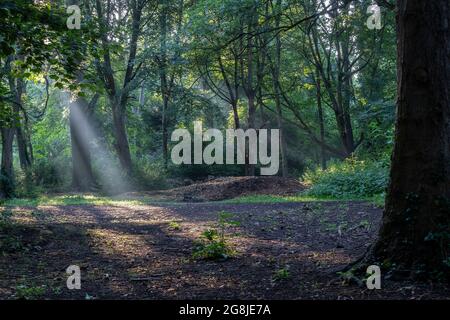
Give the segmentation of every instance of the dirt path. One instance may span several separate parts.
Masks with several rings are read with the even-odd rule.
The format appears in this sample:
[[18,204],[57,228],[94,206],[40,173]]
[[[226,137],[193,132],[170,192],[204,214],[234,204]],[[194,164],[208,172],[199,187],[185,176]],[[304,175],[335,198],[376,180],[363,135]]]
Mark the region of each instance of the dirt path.
[[[13,216],[19,227],[20,251],[8,253],[0,257],[0,299],[13,299],[21,295],[17,288],[44,288],[35,298],[162,299],[332,299],[383,298],[412,299],[445,298],[450,296],[448,288],[407,283],[384,281],[382,290],[370,291],[355,284],[344,284],[336,275],[336,271],[360,256],[374,239],[380,222],[381,210],[370,204],[358,202],[316,202],[310,203],[251,204],[189,203],[178,204],[95,206],[88,205],[70,206],[51,206],[35,208],[15,208]],[[236,252],[233,258],[221,262],[192,259],[192,249],[201,232],[215,225],[219,211],[233,213],[233,220],[240,221],[239,225],[228,229],[229,241]],[[70,265],[81,266],[82,290],[67,290],[65,269]]]

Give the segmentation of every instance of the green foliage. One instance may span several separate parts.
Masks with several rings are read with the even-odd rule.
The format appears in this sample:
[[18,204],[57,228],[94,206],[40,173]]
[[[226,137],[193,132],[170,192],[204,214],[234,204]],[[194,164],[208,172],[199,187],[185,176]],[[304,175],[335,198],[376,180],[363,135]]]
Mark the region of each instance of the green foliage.
[[197,259],[216,260],[225,260],[229,258],[234,253],[227,242],[225,234],[226,228],[232,226],[236,226],[240,224],[236,221],[230,220],[234,215],[223,211],[219,213],[217,224],[216,222],[217,229],[208,229],[202,232],[200,240],[196,242],[193,251],[193,258]]
[[[315,79],[315,66],[311,64],[310,37],[303,30],[314,30],[324,52],[317,52],[325,70],[330,70],[331,87],[337,88],[335,73],[339,65],[335,45],[352,48],[348,63],[357,66],[368,57],[373,57],[350,79],[352,89],[348,115],[352,123],[355,137],[363,135],[364,139],[357,152],[362,156],[376,159],[389,153],[392,146],[395,92],[395,42],[394,15],[387,11],[382,19],[387,23],[379,33],[366,29],[366,1],[352,9],[352,14],[343,13],[333,18],[319,14],[315,20],[278,32],[276,25],[289,26],[301,16],[313,15],[320,9],[306,1],[274,3],[268,7],[262,2],[247,0],[203,0],[186,3],[166,3],[153,7],[146,2],[141,22],[149,21],[144,32],[138,33],[136,64],[129,83],[123,88],[127,102],[123,111],[127,138],[133,162],[133,176],[122,186],[117,180],[125,180],[116,154],[112,152],[115,148],[114,120],[111,114],[111,93],[104,85],[105,79],[99,67],[104,64],[105,54],[109,51],[108,67],[114,71],[114,82],[124,84],[126,73],[122,65],[130,53],[131,17],[118,17],[105,21],[106,26],[101,26],[95,11],[85,12],[81,30],[68,30],[66,24],[65,2],[43,1],[36,3],[25,0],[5,0],[0,3],[0,59],[2,63],[10,60],[10,70],[0,74],[0,125],[18,122],[22,125],[34,164],[29,173],[16,172],[17,181],[7,181],[0,177],[5,195],[22,197],[36,197],[39,193],[67,191],[71,182],[71,143],[67,93],[86,97],[99,94],[98,102],[88,112],[96,138],[89,142],[94,175],[103,192],[111,194],[131,189],[143,190],[166,188],[166,177],[198,180],[213,176],[244,175],[244,165],[172,165],[169,158],[167,169],[162,160],[163,118],[167,136],[176,128],[183,127],[192,130],[192,120],[202,120],[207,128],[227,129],[234,125],[231,96],[235,97],[241,128],[249,126],[249,107],[246,87],[259,88],[256,98],[255,126],[263,128],[277,128],[273,67],[272,63],[279,63],[279,84],[282,90],[283,135],[286,140],[290,175],[302,175],[306,165],[320,163],[320,147],[312,136],[319,138],[319,125]],[[357,190],[339,190],[351,183],[348,172],[343,172],[348,181],[316,183],[310,194],[314,199],[335,197],[343,194],[360,197],[378,193],[377,186],[363,185]],[[324,142],[331,147],[324,155],[327,160],[337,155],[329,150],[336,149],[341,141],[331,98],[323,85],[321,98],[323,108]],[[9,87],[9,79],[22,79],[26,87],[22,99],[22,111],[15,111],[11,102],[14,96]],[[167,82],[168,106],[163,105],[163,72]],[[279,61],[276,57],[276,41],[278,34],[282,37]],[[131,12],[130,3],[120,3],[124,15]],[[118,5],[114,2],[103,8],[105,16]],[[241,34],[255,34],[253,45]],[[316,180],[325,180],[318,171],[310,172]],[[104,44],[101,37],[106,31],[109,42]],[[285,198],[269,199],[263,201],[291,201]],[[108,170],[112,163],[117,166],[118,170]],[[249,76],[249,70],[254,70],[253,80]],[[104,161],[106,152],[112,161]],[[230,96],[230,87],[237,92]],[[328,24],[331,28],[319,28]],[[165,29],[161,24],[165,18]]]
[[232,252],[226,243],[222,241],[218,240],[214,238],[210,240],[206,238],[211,235],[208,230],[202,235],[208,241],[200,241],[195,244],[193,251],[193,258],[197,259],[214,260],[225,260],[229,258]]
[[290,273],[288,268],[282,268],[278,270],[277,270],[273,276],[273,280],[276,281],[280,281],[285,280],[289,278],[290,278]]
[[170,221],[168,225],[170,229],[177,231],[181,229],[181,227],[179,223],[175,221]]
[[16,173],[17,178],[16,197],[21,198],[35,198],[39,196],[39,194],[43,192],[43,188],[37,185],[34,179],[34,175],[32,169],[27,169],[25,170],[21,170]]
[[359,197],[370,197],[382,194],[386,189],[388,181],[388,169],[386,165],[374,162],[360,161],[353,159],[348,159],[341,162],[331,162],[326,170],[319,169],[309,170],[304,174],[303,178],[304,182],[310,185],[310,187],[306,194],[312,196],[326,196],[338,198]]
[[33,300],[41,298],[47,291],[47,290],[46,286],[36,286],[18,285],[16,288],[16,295],[17,299]]
[[36,185],[41,186],[47,189],[57,189],[62,186],[65,180],[61,175],[61,167],[58,167],[58,164],[52,161],[41,160],[37,160],[33,166],[33,172],[34,180]]
[[135,185],[139,188],[144,190],[159,189],[164,189],[167,185],[166,181],[167,175],[167,171],[164,166],[160,161],[153,161],[145,159],[136,159],[134,162],[134,167],[133,172]]

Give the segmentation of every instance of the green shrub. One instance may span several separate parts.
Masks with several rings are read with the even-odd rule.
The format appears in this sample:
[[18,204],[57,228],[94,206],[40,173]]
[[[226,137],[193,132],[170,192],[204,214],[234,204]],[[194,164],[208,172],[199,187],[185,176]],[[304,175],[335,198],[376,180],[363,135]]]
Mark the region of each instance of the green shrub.
[[136,159],[133,164],[134,164],[133,172],[135,185],[141,189],[147,190],[156,189],[161,189],[167,186],[166,180],[167,176],[167,172],[163,165],[163,163],[157,160],[153,161],[146,159]]
[[40,298],[45,294],[47,290],[45,286],[30,286],[30,287],[26,285],[18,285],[16,288],[16,297],[19,299],[31,300],[35,300]]
[[17,181],[16,192],[15,196],[18,198],[35,198],[39,196],[44,191],[42,186],[37,186],[34,180],[33,175],[33,171],[29,169],[27,170],[20,170],[16,173],[17,177]]
[[70,175],[71,171],[67,169],[67,164],[61,161],[61,163],[47,160],[48,159],[39,159],[34,162],[32,169],[33,174],[33,178],[35,185],[43,188],[49,191],[55,192],[63,190],[70,179]]
[[273,276],[273,281],[280,281],[285,280],[289,278],[290,278],[290,273],[288,268],[286,267],[287,268],[283,268],[276,271]]
[[341,162],[331,162],[326,170],[317,169],[306,171],[303,177],[303,181],[311,186],[306,195],[342,198],[349,197],[370,197],[382,194],[386,189],[388,181],[388,166],[384,163],[380,163],[361,161],[351,158]]
[[[232,251],[229,247],[225,241],[219,240],[215,238],[205,241],[198,241],[194,247],[193,252],[193,258],[197,259],[214,260],[224,260],[228,259],[231,255]],[[204,232],[202,235],[206,240],[207,238]],[[205,231],[208,232],[209,230]]]
[[204,231],[201,235],[201,239],[195,242],[195,245],[193,251],[193,258],[197,259],[218,260],[225,260],[233,255],[233,251],[230,247],[226,240],[225,231],[227,227],[232,226],[237,226],[239,223],[235,221],[231,220],[232,214],[223,211],[219,213],[217,225],[218,230],[216,229],[208,229]]

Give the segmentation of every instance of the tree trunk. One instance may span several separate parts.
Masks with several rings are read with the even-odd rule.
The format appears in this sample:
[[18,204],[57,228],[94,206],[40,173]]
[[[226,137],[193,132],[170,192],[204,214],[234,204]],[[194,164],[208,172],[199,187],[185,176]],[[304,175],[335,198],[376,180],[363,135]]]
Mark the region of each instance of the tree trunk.
[[[275,57],[274,62],[272,68],[272,75],[274,87],[275,95],[276,116],[278,129],[280,134],[280,149],[281,161],[282,177],[288,177],[288,167],[286,149],[286,143],[284,135],[282,116],[281,97],[280,86],[279,82],[281,65],[281,38],[279,32],[275,38]],[[277,16],[275,24],[275,28],[278,28],[280,26],[281,14],[281,0],[277,0],[276,5]]]
[[0,198],[9,198],[14,196],[14,184],[13,157],[13,148],[14,132],[14,128],[8,128],[4,127],[6,128],[1,128],[2,142],[2,157],[0,173],[1,175],[0,184],[1,182]]
[[162,10],[159,21],[160,25],[160,51],[159,64],[160,86],[160,90],[162,97],[163,102],[161,116],[162,144],[164,166],[167,167],[168,163],[168,140],[167,117],[167,112],[169,105],[169,87],[167,79],[167,5],[164,1],[162,4]]
[[[321,92],[321,83],[320,76],[318,71],[316,71],[316,80],[315,78],[316,86],[316,97],[317,101],[318,117],[320,132],[320,139],[324,144],[325,142],[325,131],[323,113],[322,103]],[[325,150],[324,145],[320,145],[320,157],[321,167],[324,171],[326,169],[326,165]]]
[[21,116],[22,97],[25,87],[24,83],[22,79],[15,79],[10,75],[9,82],[10,90],[13,94],[14,99],[13,108],[14,113],[17,118],[16,130],[15,130],[17,141],[18,150],[20,165],[23,170],[27,170],[31,165],[31,158],[28,152],[27,145],[26,136],[25,136],[22,128],[24,125],[21,120]]
[[[255,129],[256,106],[255,101],[256,97],[256,93],[254,87],[254,47],[254,37],[250,35],[253,30],[254,24],[255,24],[256,12],[252,12],[248,24],[248,30],[249,34],[247,37],[247,70],[245,90],[248,102],[248,113],[247,122],[248,128]],[[245,158],[245,175],[250,176],[255,176],[255,165],[249,163],[249,149],[246,143]]]
[[383,261],[396,266],[397,270],[404,270],[409,275],[418,275],[416,271],[428,272],[427,276],[450,274],[450,86],[450,18],[450,2],[446,0],[397,0],[398,82],[398,99],[395,143],[386,206],[378,241],[375,246],[373,252],[378,261]]
[[[132,90],[136,89],[137,84],[137,74],[136,59],[138,40],[141,33],[141,17],[146,1],[138,0],[136,1],[131,1],[131,35],[128,47],[129,55],[127,61],[124,79],[122,85],[118,86],[115,79],[115,71],[113,70],[109,48],[109,40],[106,32],[101,32],[101,37],[103,53],[103,61],[102,66],[97,60],[97,71],[102,79],[111,105],[113,118],[113,132],[115,140],[115,149],[124,173],[129,177],[132,173],[132,165],[131,156],[125,123],[126,108],[129,94]],[[102,1],[96,0],[96,9],[99,20],[100,27],[106,30],[110,27],[104,19]],[[110,5],[107,10],[111,10]]]
[[167,169],[168,161],[168,138],[167,119],[167,115],[168,101],[167,97],[164,97],[163,99],[162,120],[161,119],[162,125],[162,141],[163,157],[164,165]]
[[26,170],[31,167],[32,162],[31,159],[27,146],[28,145],[26,139],[21,126],[16,127],[16,134],[18,149],[20,165],[23,170]]
[[130,176],[132,172],[132,166],[131,155],[127,135],[125,123],[125,118],[124,114],[125,106],[123,106],[119,103],[113,103],[112,107],[112,111],[114,128],[115,148],[122,168],[127,176]]

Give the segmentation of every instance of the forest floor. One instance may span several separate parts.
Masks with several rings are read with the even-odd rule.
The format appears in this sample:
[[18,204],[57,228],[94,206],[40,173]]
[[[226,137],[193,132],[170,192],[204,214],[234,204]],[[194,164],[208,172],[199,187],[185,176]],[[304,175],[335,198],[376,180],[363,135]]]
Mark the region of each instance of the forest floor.
[[[252,203],[249,198],[240,201],[191,203],[181,202],[153,202],[146,198],[139,200],[136,194],[130,199],[89,201],[85,203],[65,201],[51,201],[30,203],[12,202],[3,208],[3,214],[9,212],[10,217],[3,222],[0,238],[0,299],[252,299],[450,299],[450,290],[448,286],[426,283],[401,282],[383,279],[381,290],[368,290],[364,284],[344,281],[337,273],[346,265],[360,257],[375,239],[383,212],[378,206],[366,201],[290,201],[285,198],[280,202],[272,201],[265,203]],[[230,213],[229,218],[239,223],[225,227],[226,240],[233,252],[228,259],[221,261],[195,259],[192,254],[204,230],[218,227],[220,212]],[[70,265],[78,265],[81,269],[81,290],[68,290],[66,268]]]

